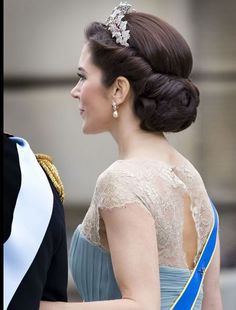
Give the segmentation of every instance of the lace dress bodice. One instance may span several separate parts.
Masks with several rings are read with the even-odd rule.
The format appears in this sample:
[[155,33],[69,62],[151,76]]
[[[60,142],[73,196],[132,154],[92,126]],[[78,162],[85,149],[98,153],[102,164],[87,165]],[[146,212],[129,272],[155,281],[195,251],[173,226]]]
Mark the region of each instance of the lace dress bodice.
[[135,204],[137,208],[141,207],[146,209],[154,219],[155,223],[158,250],[159,254],[159,265],[164,266],[183,268],[188,268],[185,257],[183,241],[184,209],[184,198],[187,194],[191,201],[191,211],[194,222],[198,240],[196,260],[201,252],[211,227],[213,219],[211,211],[211,207],[209,198],[202,180],[199,174],[190,162],[186,161],[182,166],[172,167],[163,162],[155,160],[128,159],[126,160],[119,160],[115,162],[100,175],[97,181],[92,201],[81,226],[81,231],[86,238],[94,244],[106,250],[105,242],[106,236],[104,223],[100,214],[100,210],[105,208],[109,209],[126,207],[130,204]]

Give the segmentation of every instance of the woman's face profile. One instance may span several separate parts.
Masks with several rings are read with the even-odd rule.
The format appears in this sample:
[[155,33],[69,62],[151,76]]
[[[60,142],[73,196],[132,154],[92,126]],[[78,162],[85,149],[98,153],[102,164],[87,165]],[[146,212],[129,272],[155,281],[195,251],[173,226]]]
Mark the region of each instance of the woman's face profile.
[[82,129],[84,133],[89,134],[98,133],[108,131],[111,126],[112,118],[112,100],[111,100],[109,88],[106,88],[102,83],[102,72],[100,68],[93,64],[91,52],[87,42],[82,49],[79,61],[78,70],[79,80],[75,87],[71,90],[72,97],[79,100],[79,104],[80,114],[83,120]]

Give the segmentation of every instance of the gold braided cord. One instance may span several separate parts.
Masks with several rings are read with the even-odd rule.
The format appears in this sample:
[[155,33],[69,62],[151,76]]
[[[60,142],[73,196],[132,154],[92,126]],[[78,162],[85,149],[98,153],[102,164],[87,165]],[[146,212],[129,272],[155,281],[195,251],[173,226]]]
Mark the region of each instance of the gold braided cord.
[[37,159],[40,164],[51,180],[53,184],[58,192],[62,203],[65,197],[65,193],[63,184],[59,176],[58,170],[52,162],[52,158],[49,156],[45,154],[35,154],[35,155]]

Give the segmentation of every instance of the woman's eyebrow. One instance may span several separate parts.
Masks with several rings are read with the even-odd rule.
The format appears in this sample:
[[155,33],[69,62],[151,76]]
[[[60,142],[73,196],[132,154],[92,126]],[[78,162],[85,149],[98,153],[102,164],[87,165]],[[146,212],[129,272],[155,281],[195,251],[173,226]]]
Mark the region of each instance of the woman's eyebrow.
[[78,67],[78,71],[82,71],[82,72],[86,73],[86,70],[82,67]]

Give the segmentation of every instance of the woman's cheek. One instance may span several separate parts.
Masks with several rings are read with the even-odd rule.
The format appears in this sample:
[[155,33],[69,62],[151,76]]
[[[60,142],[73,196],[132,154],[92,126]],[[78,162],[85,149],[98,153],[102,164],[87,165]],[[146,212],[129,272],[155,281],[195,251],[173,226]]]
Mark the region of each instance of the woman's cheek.
[[87,85],[83,85],[83,88],[81,90],[81,102],[84,103],[88,101],[89,95],[89,91],[88,87],[85,86]]
[[91,96],[94,92],[94,90],[89,87],[90,86],[85,83],[87,82],[85,82],[82,89],[81,90],[81,99],[87,101],[88,101]]

